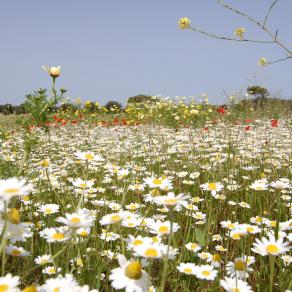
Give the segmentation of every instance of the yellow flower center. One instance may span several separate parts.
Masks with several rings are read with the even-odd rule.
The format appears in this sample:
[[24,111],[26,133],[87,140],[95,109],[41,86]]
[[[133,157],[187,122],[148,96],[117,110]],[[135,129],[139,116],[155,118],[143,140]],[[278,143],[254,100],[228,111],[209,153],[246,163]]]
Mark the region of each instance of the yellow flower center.
[[37,292],[37,290],[36,286],[32,285],[30,286],[29,286],[22,290],[22,292]]
[[208,189],[211,190],[217,191],[215,190],[217,190],[217,186],[216,183],[209,183],[208,185]]
[[249,234],[250,233],[254,232],[255,229],[252,227],[247,227],[246,230]]
[[240,292],[240,289],[238,288],[231,288],[231,291],[234,292]]
[[157,185],[161,185],[162,184],[162,180],[160,179],[155,178],[153,181],[153,183]]
[[49,165],[49,164],[48,160],[45,160],[41,162],[40,165],[40,166],[44,167],[48,167]]
[[4,292],[8,291],[9,287],[8,285],[4,284],[0,284],[0,292]]
[[55,273],[55,269],[56,268],[52,267],[48,269],[48,272],[51,273]]
[[26,196],[22,196],[22,200],[27,202],[28,200],[29,202],[29,196],[25,195]]
[[142,276],[142,266],[139,262],[135,261],[134,261],[127,265],[127,266],[125,270],[125,274],[128,278],[136,280],[140,279]]
[[143,243],[143,241],[138,239],[135,239],[133,242],[133,244],[137,246],[138,245],[144,244]]
[[86,237],[88,234],[84,229],[79,235],[83,237]]
[[112,216],[111,217],[111,221],[117,222],[122,220],[121,216],[117,214]]
[[184,268],[183,272],[188,274],[192,273],[192,269],[190,268]]
[[12,250],[11,254],[14,256],[18,256],[22,253],[20,251],[15,249],[16,250]]
[[221,258],[222,257],[218,254],[214,254],[212,257],[212,260],[215,262],[220,262]]
[[166,199],[164,202],[165,205],[173,205],[177,204],[177,199],[175,198],[171,198],[173,199]]
[[162,233],[168,233],[169,232],[169,228],[166,226],[160,226],[159,228],[159,232]]
[[201,275],[208,276],[211,274],[210,271],[205,270],[201,272],[203,274]]
[[9,188],[4,191],[9,194],[11,194],[16,193],[20,190],[17,188]]
[[239,271],[243,271],[246,270],[246,265],[243,261],[239,260],[237,261],[236,261],[235,265],[235,269]]
[[86,153],[88,154],[85,154],[85,158],[88,160],[93,160],[94,159],[94,155],[90,153]]
[[277,247],[277,246],[273,244],[268,244],[270,245],[267,245],[265,249],[266,249],[266,252],[273,255],[276,254],[280,251],[279,247]]
[[80,218],[76,217],[72,217],[74,218],[71,218],[70,222],[73,223],[79,223],[81,221]]
[[45,208],[44,212],[47,214],[52,214],[52,212],[53,212],[51,208]]
[[54,288],[53,292],[59,292],[59,288],[57,287],[58,288]]
[[241,238],[241,233],[234,233],[232,236],[233,239],[236,240],[242,239]]
[[56,233],[52,236],[53,238],[54,239],[59,240],[65,238],[65,235],[62,233]]
[[158,254],[157,250],[153,248],[150,248],[146,250],[144,254],[145,254],[145,256],[150,257],[154,258],[152,257],[157,257],[158,255]]
[[196,249],[197,248],[197,244],[193,243],[191,245],[191,249]]

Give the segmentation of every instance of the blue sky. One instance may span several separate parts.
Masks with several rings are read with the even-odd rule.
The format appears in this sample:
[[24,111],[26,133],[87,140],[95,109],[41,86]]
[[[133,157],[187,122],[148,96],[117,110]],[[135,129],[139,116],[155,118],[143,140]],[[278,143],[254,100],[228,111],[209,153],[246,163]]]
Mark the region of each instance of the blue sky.
[[[202,93],[208,93],[212,102],[224,102],[223,89],[231,93],[256,82],[260,85],[267,87],[271,92],[286,98],[292,98],[292,89],[291,60],[262,68],[256,63],[263,56],[270,60],[284,57],[283,51],[275,45],[263,45],[226,42],[208,38],[191,31],[183,31],[178,28],[177,20],[187,15],[192,21],[192,25],[221,34],[232,35],[235,28],[242,26],[246,28],[246,37],[270,40],[261,30],[250,24],[244,19],[219,6],[215,0],[88,0],[84,1],[70,0],[0,0],[0,58],[1,62],[0,79],[0,103],[10,103],[17,104],[23,102],[26,94],[39,87],[48,88],[51,81],[41,67],[43,65],[62,65],[62,75],[57,81],[57,85],[68,89],[68,95],[73,98],[80,97],[84,100],[94,100],[102,104],[109,100],[117,100],[122,102],[128,97],[141,93],[154,95],[159,94],[166,96],[198,96]],[[292,43],[292,20],[291,16],[292,2],[287,0],[278,2],[269,20],[270,27],[279,29],[279,37],[286,43]],[[226,0],[225,2],[250,13],[250,15],[262,20],[271,1],[267,0]]]

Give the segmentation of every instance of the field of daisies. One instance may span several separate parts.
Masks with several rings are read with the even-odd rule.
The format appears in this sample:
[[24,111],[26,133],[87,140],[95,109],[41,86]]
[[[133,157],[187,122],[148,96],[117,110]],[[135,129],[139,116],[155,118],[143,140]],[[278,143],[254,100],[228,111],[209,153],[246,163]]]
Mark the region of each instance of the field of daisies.
[[292,291],[292,240],[291,167],[292,143],[291,120],[287,117],[271,124],[270,120],[260,119],[251,121],[248,129],[240,124],[210,123],[203,128],[173,128],[155,125],[117,125],[105,126],[82,122],[51,127],[49,131],[35,126],[29,134],[20,129],[12,131],[1,142],[0,158],[1,264],[0,291],[53,291],[114,291],[122,289],[127,292],[180,291]]

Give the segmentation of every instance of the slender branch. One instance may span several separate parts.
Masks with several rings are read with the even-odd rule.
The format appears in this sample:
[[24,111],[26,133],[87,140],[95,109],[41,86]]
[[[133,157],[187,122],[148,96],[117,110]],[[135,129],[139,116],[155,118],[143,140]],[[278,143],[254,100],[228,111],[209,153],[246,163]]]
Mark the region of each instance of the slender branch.
[[221,36],[208,32],[205,31],[195,27],[191,27],[190,30],[192,30],[208,36],[211,37],[218,39],[231,41],[244,42],[262,43],[269,44],[274,43],[274,41],[262,41],[258,40],[244,39],[240,39],[232,38],[224,36]]
[[271,11],[275,5],[279,0],[275,0],[271,5],[268,11],[264,21],[263,26],[265,26],[267,22],[269,16],[271,12]]
[[232,7],[227,4],[226,4],[221,0],[217,0],[218,3],[225,8],[232,11],[233,12],[240,15],[245,18],[246,18],[250,21],[261,27],[263,27],[263,26],[260,22],[246,14],[241,11],[239,11],[239,10]]
[[267,65],[274,64],[275,63],[284,61],[288,59],[292,59],[292,56],[288,56],[284,58],[283,58],[273,61],[268,62],[266,63]]
[[278,45],[292,56],[292,51],[289,50],[283,43],[278,40],[277,35],[273,34],[266,26],[262,24],[257,20],[251,17],[245,13],[236,9],[229,5],[222,2],[224,1],[220,0],[217,0],[218,3],[225,8],[237,14],[238,14],[247,19],[258,26],[262,29],[268,34],[270,35],[270,36],[274,41],[274,43],[278,44]]

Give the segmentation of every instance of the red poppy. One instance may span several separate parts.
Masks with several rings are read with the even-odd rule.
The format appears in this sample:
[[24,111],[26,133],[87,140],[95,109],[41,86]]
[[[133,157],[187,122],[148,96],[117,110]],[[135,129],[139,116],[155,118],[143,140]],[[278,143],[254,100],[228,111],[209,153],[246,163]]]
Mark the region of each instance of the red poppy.
[[278,120],[276,119],[272,119],[271,122],[271,126],[274,127],[278,127]]
[[219,107],[218,109],[217,107],[217,112],[221,114],[224,114],[225,112],[226,111],[224,107]]
[[127,121],[124,117],[121,122],[122,125],[127,125]]

